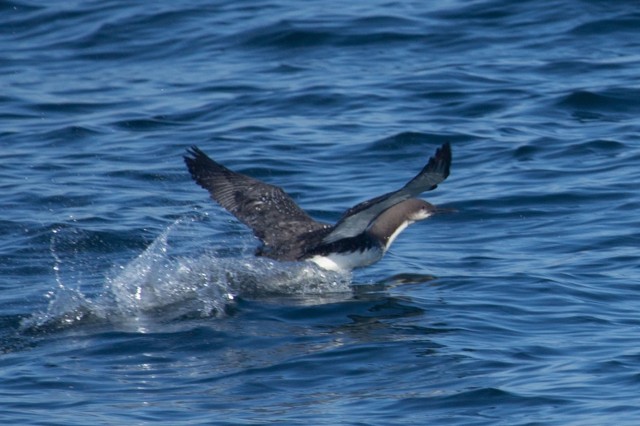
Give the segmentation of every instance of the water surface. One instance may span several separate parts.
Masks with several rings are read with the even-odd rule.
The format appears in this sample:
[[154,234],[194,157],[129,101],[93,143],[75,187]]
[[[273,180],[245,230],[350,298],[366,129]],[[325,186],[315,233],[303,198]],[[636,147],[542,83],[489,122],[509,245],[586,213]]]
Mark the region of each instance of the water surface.
[[[323,3],[311,4],[279,0],[227,3],[194,0],[137,5],[119,1],[39,2],[19,0],[0,4],[0,121],[0,206],[0,408],[6,424],[285,424],[636,425],[640,420],[638,331],[639,268],[640,94],[640,19],[635,2],[567,1],[552,7],[538,2],[486,1]],[[226,166],[285,188],[314,218],[331,222],[356,203],[400,187],[418,172],[438,145],[450,140],[454,158],[451,176],[425,199],[455,211],[412,226],[404,232],[381,262],[350,274],[329,273],[304,264],[282,264],[252,257],[257,242],[248,230],[209,200],[207,194],[190,180],[181,158],[188,146],[197,145]]]

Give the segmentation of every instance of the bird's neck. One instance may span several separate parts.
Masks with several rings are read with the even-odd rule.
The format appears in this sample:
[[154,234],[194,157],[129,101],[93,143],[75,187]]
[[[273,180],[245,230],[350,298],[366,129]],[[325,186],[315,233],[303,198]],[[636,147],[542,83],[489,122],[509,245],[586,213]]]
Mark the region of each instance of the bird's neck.
[[394,208],[395,206],[384,212],[376,219],[368,230],[369,234],[382,243],[385,252],[401,232],[409,226],[413,221],[409,220],[404,213]]

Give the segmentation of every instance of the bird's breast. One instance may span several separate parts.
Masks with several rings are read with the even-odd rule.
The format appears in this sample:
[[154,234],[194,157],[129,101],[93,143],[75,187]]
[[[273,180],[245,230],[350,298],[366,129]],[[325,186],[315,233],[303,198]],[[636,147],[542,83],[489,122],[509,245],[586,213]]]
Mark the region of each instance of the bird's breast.
[[364,250],[359,250],[344,252],[337,252],[318,255],[314,255],[306,260],[313,262],[324,269],[341,272],[342,271],[347,271],[372,264],[379,260],[383,254],[383,250],[379,247],[370,247]]

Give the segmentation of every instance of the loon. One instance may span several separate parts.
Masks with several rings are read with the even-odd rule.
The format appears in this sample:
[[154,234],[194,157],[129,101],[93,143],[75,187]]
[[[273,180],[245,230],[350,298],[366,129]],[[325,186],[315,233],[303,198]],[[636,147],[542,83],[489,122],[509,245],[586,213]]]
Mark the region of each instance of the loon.
[[303,210],[281,188],[233,171],[214,161],[196,146],[192,146],[183,158],[194,181],[209,192],[210,197],[252,230],[262,243],[254,255],[267,257],[279,261],[310,261],[325,269],[335,271],[347,271],[369,265],[380,260],[398,235],[410,224],[428,218],[437,212],[437,208],[431,204],[415,197],[424,192],[432,190],[449,176],[452,156],[449,142],[438,148],[421,171],[401,189],[367,200],[347,210],[335,225],[319,222],[313,219]]

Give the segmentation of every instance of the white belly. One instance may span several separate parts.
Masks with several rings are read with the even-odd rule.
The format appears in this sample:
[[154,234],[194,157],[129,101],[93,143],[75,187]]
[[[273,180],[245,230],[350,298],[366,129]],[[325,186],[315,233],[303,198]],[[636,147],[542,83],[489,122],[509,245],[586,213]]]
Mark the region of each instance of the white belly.
[[373,249],[360,252],[360,251],[341,253],[336,253],[326,256],[317,255],[306,260],[316,263],[319,266],[324,269],[341,272],[344,271],[348,271],[360,267],[366,266],[376,262],[382,257],[383,253],[381,249]]

